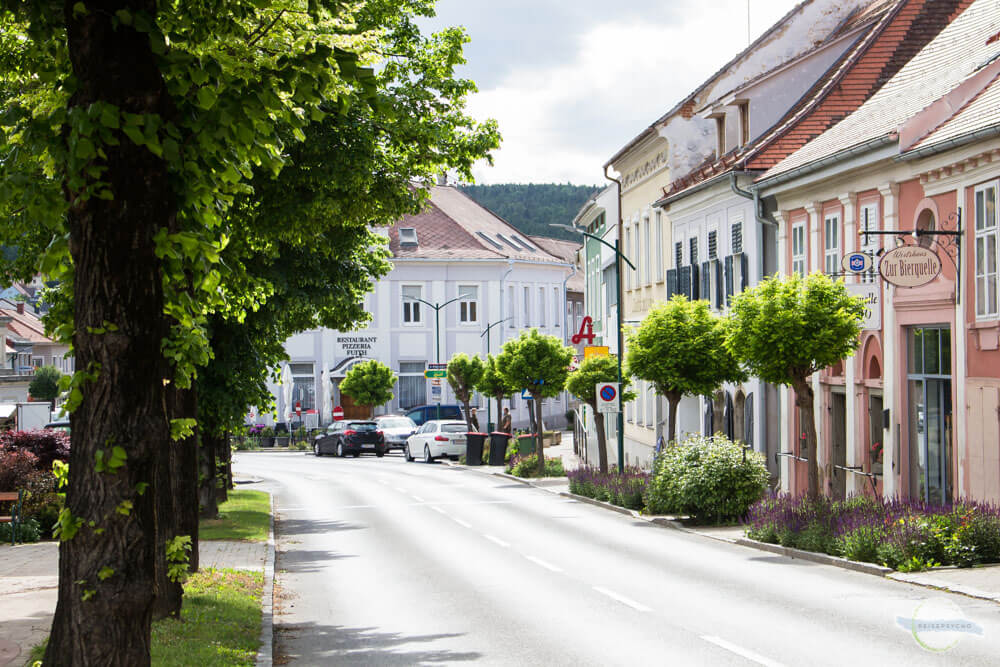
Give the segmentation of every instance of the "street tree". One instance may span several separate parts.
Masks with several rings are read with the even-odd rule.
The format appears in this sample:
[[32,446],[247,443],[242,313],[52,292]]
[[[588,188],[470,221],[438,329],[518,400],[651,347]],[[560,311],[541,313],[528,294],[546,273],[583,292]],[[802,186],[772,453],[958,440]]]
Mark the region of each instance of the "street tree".
[[29,393],[33,399],[38,399],[52,402],[59,396],[59,384],[62,374],[60,370],[52,365],[47,365],[36,369],[28,388]]
[[366,362],[358,363],[348,371],[340,386],[341,393],[350,397],[356,404],[369,407],[369,417],[373,416],[375,407],[392,400],[394,396],[392,389],[396,385],[397,378],[390,368],[377,360],[372,359]]
[[514,392],[507,384],[502,373],[497,366],[497,358],[493,355],[488,355],[487,359],[484,363],[484,368],[482,376],[477,387],[480,392],[484,395],[495,399],[497,405],[496,422],[499,426],[502,415],[503,400],[509,397]]
[[808,492],[812,497],[819,494],[819,464],[817,456],[813,390],[809,380],[811,375],[845,358],[857,349],[865,307],[862,299],[850,295],[842,282],[817,272],[804,278],[796,274],[785,277],[771,277],[734,298],[726,346],[745,366],[749,372],[763,381],[792,387],[805,438],[804,449],[798,454],[808,459]]
[[468,430],[472,431],[470,412],[470,402],[471,396],[482,379],[485,369],[485,364],[478,356],[474,355],[470,357],[463,353],[457,353],[449,361],[447,367],[447,379],[458,400],[463,404]]
[[[605,414],[598,411],[598,400],[596,388],[598,383],[618,382],[618,372],[617,361],[614,357],[599,356],[585,359],[576,370],[569,374],[566,385],[567,390],[589,406],[594,416],[594,424],[598,440],[599,464],[601,473],[607,473],[609,469],[605,425]],[[630,379],[625,375],[619,388],[619,401],[623,404],[635,399],[635,395],[630,390]]]
[[542,399],[557,397],[564,389],[574,351],[555,336],[545,335],[533,328],[514,339],[506,341],[495,363],[507,386],[514,391],[527,390],[532,396],[537,428],[537,447],[539,476],[544,476],[545,464],[542,440]]
[[[279,171],[288,159],[285,135],[301,142],[308,124],[351,107],[352,94],[377,108],[380,103],[373,64],[387,57],[380,49],[378,20],[430,10],[424,0],[375,0],[348,5],[332,0],[234,0],[225,5],[124,0],[4,2],[0,6],[0,95],[5,101],[0,123],[0,210],[12,212],[3,236],[44,249],[37,266],[47,277],[62,280],[68,297],[52,328],[59,339],[72,341],[78,368],[69,386],[69,408],[75,412],[70,484],[58,527],[61,536],[59,597],[45,663],[148,664],[157,524],[172,518],[163,506],[159,451],[169,451],[171,440],[191,437],[193,418],[175,418],[171,388],[189,388],[197,368],[211,357],[206,318],[222,304],[220,255],[231,238],[222,222],[236,198],[248,193],[254,173]],[[266,285],[247,293],[243,308],[252,309]],[[425,109],[438,103],[435,91],[426,91],[418,106]]]
[[668,399],[668,442],[676,441],[677,406],[684,395],[709,396],[725,382],[741,381],[745,376],[736,359],[725,346],[726,325],[724,319],[711,312],[707,301],[688,301],[683,295],[676,295],[671,300],[653,307],[637,330],[629,332],[626,358],[628,375],[653,383],[657,392]]

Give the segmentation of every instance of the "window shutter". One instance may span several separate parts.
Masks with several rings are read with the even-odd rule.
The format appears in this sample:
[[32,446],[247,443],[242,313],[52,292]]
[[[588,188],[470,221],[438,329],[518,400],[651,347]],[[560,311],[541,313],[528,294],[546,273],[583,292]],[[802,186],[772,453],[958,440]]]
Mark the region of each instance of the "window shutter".
[[713,262],[712,270],[714,285],[713,301],[715,308],[720,309],[722,308],[723,300],[723,291],[724,287],[723,282],[723,270],[722,262],[716,259]]
[[742,222],[733,223],[731,230],[731,234],[732,250],[733,254],[739,254],[743,252],[743,227]]
[[674,294],[678,293],[678,273],[677,269],[671,269],[666,272],[666,285],[667,299],[672,298]]
[[693,263],[690,267],[691,277],[689,299],[693,301],[699,299],[701,290],[700,291],[699,268],[698,263]]
[[706,261],[701,264],[700,289],[701,298],[707,299],[714,308],[712,290],[711,279],[712,261]]
[[731,302],[731,298],[733,294],[733,255],[729,255],[725,257],[724,264],[726,305],[728,306]]
[[740,292],[745,291],[748,286],[748,258],[746,253],[740,253],[741,273]]
[[691,300],[691,282],[692,276],[691,272],[692,266],[684,266],[678,270],[678,292]]
[[705,402],[703,429],[703,434],[706,436],[713,436],[713,431],[714,413],[712,398],[707,396],[702,398]]

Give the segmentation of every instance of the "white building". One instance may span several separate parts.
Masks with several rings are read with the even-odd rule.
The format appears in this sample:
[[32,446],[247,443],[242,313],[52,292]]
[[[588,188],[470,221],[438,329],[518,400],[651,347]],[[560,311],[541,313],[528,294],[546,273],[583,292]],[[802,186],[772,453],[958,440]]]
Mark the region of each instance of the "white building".
[[[381,231],[388,236],[393,268],[366,297],[365,306],[373,318],[364,329],[348,332],[319,329],[292,336],[285,345],[295,388],[287,405],[280,385],[272,386],[280,421],[284,421],[299,402],[308,425],[330,421],[331,406],[343,406],[346,416],[368,416],[367,408],[355,408],[348,397],[340,395],[339,383],[354,364],[374,358],[390,366],[399,378],[391,403],[376,407],[376,414],[403,411],[413,406],[433,403],[434,381],[423,378],[428,363],[446,363],[452,355],[460,352],[485,358],[487,353],[498,354],[504,342],[533,327],[564,340],[565,286],[573,265],[543,250],[525,235],[453,187],[434,186],[427,209]],[[566,398],[545,401],[543,412],[546,427],[561,427],[565,422]],[[528,422],[527,402],[517,396],[510,400],[515,428]],[[443,403],[457,403],[446,381],[440,381]],[[486,401],[477,396],[481,427],[486,428]],[[324,377],[330,380],[324,400]],[[490,401],[489,411],[496,411],[495,401]]]

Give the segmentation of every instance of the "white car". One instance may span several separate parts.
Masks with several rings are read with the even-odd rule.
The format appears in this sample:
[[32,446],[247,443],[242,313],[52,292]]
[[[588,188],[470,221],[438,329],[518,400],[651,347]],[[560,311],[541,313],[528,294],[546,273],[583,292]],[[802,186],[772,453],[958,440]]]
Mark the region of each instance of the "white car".
[[466,435],[468,427],[465,421],[453,420],[432,420],[425,423],[412,435],[407,440],[404,450],[404,456],[407,461],[412,461],[416,458],[420,458],[426,463],[430,463],[436,458],[444,456],[456,459],[461,455],[466,453]]

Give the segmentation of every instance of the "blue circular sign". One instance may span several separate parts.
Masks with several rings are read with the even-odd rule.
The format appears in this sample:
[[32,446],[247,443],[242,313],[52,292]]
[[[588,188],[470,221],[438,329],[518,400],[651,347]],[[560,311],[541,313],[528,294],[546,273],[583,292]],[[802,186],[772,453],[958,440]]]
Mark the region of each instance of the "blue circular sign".
[[606,402],[609,402],[614,400],[617,394],[616,389],[611,386],[606,386],[601,388],[600,395],[601,399]]
[[854,254],[850,256],[850,266],[851,270],[860,272],[865,270],[865,259],[863,255],[858,254]]

